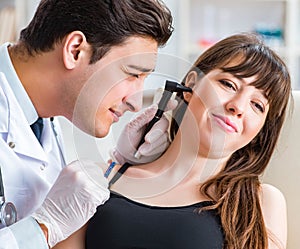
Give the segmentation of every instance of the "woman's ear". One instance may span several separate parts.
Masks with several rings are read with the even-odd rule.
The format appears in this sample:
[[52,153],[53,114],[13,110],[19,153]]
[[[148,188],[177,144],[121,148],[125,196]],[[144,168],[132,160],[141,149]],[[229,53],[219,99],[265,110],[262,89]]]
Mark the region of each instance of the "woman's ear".
[[86,38],[84,34],[82,32],[78,31],[73,31],[75,32],[72,32],[66,36],[63,48],[63,60],[64,64],[67,69],[73,69],[77,65],[80,58],[84,52],[84,45],[86,42]]
[[[194,85],[195,86],[197,79],[198,76],[197,72],[193,71],[192,71],[190,72],[189,72],[186,78],[185,82],[185,86],[186,86],[193,89]],[[193,94],[192,92],[185,92],[183,93],[184,99],[187,102],[189,102]]]

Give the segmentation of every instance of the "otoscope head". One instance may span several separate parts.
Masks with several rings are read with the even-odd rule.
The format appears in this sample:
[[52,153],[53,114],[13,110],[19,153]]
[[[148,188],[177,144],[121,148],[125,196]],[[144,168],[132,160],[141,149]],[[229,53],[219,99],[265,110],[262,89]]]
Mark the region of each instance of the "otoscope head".
[[176,82],[172,81],[166,80],[165,86],[165,90],[171,92],[192,92],[192,89],[188,87],[182,85]]

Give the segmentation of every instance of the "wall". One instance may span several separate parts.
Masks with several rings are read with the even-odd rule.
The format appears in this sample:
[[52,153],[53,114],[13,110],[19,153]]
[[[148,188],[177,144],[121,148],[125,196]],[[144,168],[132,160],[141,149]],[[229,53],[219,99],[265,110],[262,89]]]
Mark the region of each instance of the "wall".
[[299,180],[300,170],[299,156],[300,140],[300,91],[293,91],[294,101],[292,113],[288,116],[276,150],[274,155],[263,178],[264,181],[272,184],[281,190],[285,196],[287,202],[288,216],[288,249],[296,249],[300,248],[299,232],[300,217],[299,213],[300,207],[300,200],[299,196],[300,188]]
[[[298,177],[300,173],[298,154],[300,142],[300,117],[300,97],[299,92],[296,95],[296,100],[294,114],[297,118],[288,121],[282,134],[278,148],[263,179],[279,188],[283,192],[286,197],[288,206],[289,232],[288,249],[296,249],[300,248],[300,242],[298,238],[298,224],[300,224],[300,218],[299,214],[300,206]],[[156,72],[147,81],[145,85],[145,106],[152,102],[151,94],[155,88],[163,86],[166,78],[172,79],[180,81],[185,71],[190,67],[190,62],[183,59],[180,48],[186,40],[186,37],[180,36],[180,29],[185,19],[178,14],[180,11],[178,1],[172,0],[165,0],[173,12],[174,18],[175,32],[165,48],[161,48]],[[116,140],[123,126],[132,118],[132,114],[126,114],[120,123],[114,124],[108,137],[101,139],[96,139],[86,135],[71,125],[71,123],[63,118],[60,119],[66,144],[67,161],[69,162],[75,159],[86,157],[99,161],[106,161],[109,157],[109,148],[113,148]],[[25,26],[30,19],[39,0],[15,0],[18,4],[19,29]],[[12,2],[8,0],[0,0],[0,7],[3,2]]]

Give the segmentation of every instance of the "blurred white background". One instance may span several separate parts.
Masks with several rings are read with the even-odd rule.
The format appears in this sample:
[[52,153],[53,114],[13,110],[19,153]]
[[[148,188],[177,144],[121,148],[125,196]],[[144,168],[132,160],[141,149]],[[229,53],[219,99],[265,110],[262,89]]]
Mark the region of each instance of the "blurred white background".
[[[228,35],[242,31],[255,31],[264,35],[267,43],[280,54],[287,64],[291,73],[294,90],[300,90],[300,33],[299,29],[300,23],[300,0],[198,0],[164,0],[173,13],[175,32],[166,46],[160,50],[156,72],[148,78],[145,84],[145,90],[144,105],[147,106],[152,103],[153,93],[156,88],[163,87],[166,79],[180,80],[198,55],[209,46],[218,40]],[[288,249],[300,249],[300,242],[298,235],[298,226],[300,222],[300,200],[299,196],[300,186],[297,179],[300,174],[300,165],[297,154],[300,143],[300,92],[295,92],[296,103],[293,117],[289,119],[282,134],[279,145],[270,165],[263,179],[281,189],[287,199],[289,224],[288,239]],[[109,148],[113,148],[116,140],[123,126],[132,118],[132,114],[126,114],[118,124],[114,124],[108,137],[101,139],[96,139],[86,135],[80,131],[64,118],[60,118],[63,131],[68,162],[80,158],[88,157],[95,160],[106,161],[109,157]],[[28,24],[34,12],[39,0],[0,0],[0,42],[13,41],[17,38],[19,31]]]

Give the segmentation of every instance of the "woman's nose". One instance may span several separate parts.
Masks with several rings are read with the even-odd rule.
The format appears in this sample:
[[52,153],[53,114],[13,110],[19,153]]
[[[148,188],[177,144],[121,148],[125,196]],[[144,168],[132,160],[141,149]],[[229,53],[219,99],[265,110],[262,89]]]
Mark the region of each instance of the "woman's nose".
[[233,98],[227,102],[226,107],[227,111],[231,113],[232,115],[236,115],[238,117],[242,117],[245,111],[246,105],[246,98],[241,96],[242,97],[237,97]]

